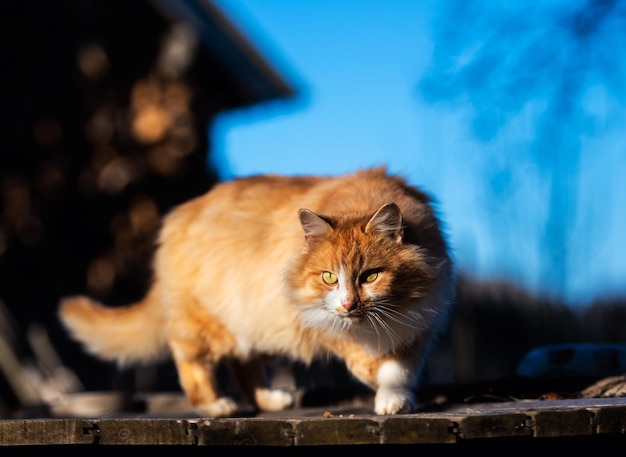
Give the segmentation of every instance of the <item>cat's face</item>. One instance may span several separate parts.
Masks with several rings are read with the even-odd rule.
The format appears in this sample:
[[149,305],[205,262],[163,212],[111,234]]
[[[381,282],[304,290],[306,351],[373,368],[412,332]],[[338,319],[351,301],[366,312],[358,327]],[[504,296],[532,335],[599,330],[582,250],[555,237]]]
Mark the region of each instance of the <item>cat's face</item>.
[[291,286],[301,311],[301,320],[305,326],[338,332],[368,329],[374,334],[385,336],[384,340],[393,340],[396,335],[400,336],[426,326],[418,302],[426,295],[436,276],[436,269],[428,263],[423,250],[416,246],[403,241],[402,218],[398,207],[392,204],[383,207],[369,219],[360,220],[328,221],[311,212],[301,211],[300,216],[306,239],[306,246],[293,269]]

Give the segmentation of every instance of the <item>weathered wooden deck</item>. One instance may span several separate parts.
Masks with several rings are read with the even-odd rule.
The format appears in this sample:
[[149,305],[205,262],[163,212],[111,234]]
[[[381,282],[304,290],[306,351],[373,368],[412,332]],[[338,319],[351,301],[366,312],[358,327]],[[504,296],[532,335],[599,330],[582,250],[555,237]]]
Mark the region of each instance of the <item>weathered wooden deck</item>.
[[78,417],[73,414],[69,405],[56,411],[53,416],[39,417],[35,413],[28,417],[0,421],[0,447],[45,446],[89,447],[102,450],[120,446],[172,446],[186,449],[212,447],[270,448],[368,446],[386,445],[390,446],[445,447],[449,450],[478,446],[482,449],[504,447],[512,450],[544,446],[547,442],[580,450],[618,442],[626,445],[626,398],[601,398],[506,401],[428,407],[415,413],[392,416],[376,416],[368,405],[321,408],[298,408],[277,413],[250,414],[239,417],[212,419],[198,417],[187,411],[170,407],[181,399],[167,397],[156,400],[154,406],[142,412],[101,411],[97,415]]

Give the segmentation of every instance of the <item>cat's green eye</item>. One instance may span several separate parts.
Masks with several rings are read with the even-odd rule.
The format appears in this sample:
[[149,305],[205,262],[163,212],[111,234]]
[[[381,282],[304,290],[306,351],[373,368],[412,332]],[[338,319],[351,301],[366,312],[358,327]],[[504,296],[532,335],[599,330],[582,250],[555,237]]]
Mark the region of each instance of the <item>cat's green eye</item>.
[[322,280],[327,284],[333,284],[337,283],[338,279],[337,277],[334,273],[327,271],[326,271],[322,273]]
[[371,272],[365,276],[365,282],[370,283],[374,281],[378,278],[378,272]]

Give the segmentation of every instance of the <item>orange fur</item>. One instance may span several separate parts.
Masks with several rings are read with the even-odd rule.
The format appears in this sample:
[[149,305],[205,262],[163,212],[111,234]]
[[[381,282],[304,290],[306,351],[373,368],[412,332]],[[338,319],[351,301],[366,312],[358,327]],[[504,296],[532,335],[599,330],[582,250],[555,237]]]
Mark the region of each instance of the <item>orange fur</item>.
[[294,400],[285,392],[268,390],[259,371],[259,356],[285,356],[308,363],[316,357],[331,353],[340,357],[355,376],[376,391],[375,412],[382,415],[410,411],[413,406],[412,390],[434,335],[440,327],[452,294],[452,268],[447,245],[428,196],[380,167],[336,177],[258,176],[219,184],[209,192],[178,207],[164,218],[154,265],[154,282],[144,300],[122,308],[106,308],[85,297],[70,297],[63,300],[58,314],[72,335],[97,357],[129,364],[171,355],[176,363],[181,386],[197,411],[208,416],[227,416],[236,413],[237,405],[217,392],[213,369],[224,357],[253,372],[244,389],[260,409],[277,410],[288,406]]

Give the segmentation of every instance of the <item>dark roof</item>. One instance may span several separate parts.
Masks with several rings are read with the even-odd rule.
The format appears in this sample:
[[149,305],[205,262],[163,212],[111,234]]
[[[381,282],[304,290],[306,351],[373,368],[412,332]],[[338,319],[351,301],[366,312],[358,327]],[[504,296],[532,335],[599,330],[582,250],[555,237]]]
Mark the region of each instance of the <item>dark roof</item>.
[[174,21],[181,21],[192,27],[199,37],[201,45],[205,52],[215,58],[226,72],[231,76],[230,82],[235,84],[240,99],[238,103],[242,105],[248,105],[273,99],[291,97],[295,94],[295,90],[287,80],[254,46],[240,31],[221,9],[210,0],[149,0],[163,15]]

